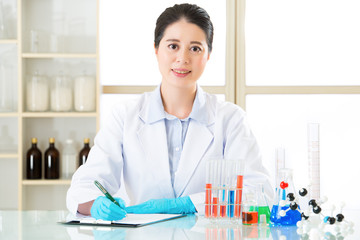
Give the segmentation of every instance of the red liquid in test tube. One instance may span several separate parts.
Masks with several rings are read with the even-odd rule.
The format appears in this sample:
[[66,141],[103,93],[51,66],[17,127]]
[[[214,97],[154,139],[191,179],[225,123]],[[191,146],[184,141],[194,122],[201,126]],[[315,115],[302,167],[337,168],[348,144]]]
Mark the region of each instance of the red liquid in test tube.
[[243,180],[243,176],[241,175],[237,175],[236,192],[235,209],[235,217],[241,217],[240,212],[241,214],[241,210],[242,194]]
[[226,217],[226,205],[220,205],[220,217]]
[[214,197],[213,200],[212,205],[213,203],[213,207],[212,211],[213,209],[212,215],[213,217],[217,217],[218,215],[218,197]]
[[205,193],[206,194],[205,199],[205,217],[210,217],[211,215],[211,207],[212,191],[212,184],[206,184],[206,188]]

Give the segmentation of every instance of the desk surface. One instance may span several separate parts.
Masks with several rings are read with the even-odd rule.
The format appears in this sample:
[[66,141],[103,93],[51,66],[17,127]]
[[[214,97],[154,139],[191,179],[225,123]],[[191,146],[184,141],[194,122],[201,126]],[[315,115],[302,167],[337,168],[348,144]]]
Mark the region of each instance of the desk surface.
[[[0,239],[12,240],[13,239],[74,239],[152,239],[194,239],[217,240],[266,239],[283,240],[287,239],[296,240],[304,239],[304,236],[298,235],[296,227],[272,227],[266,226],[262,227],[241,225],[221,226],[212,224],[208,220],[201,216],[190,215],[185,217],[138,228],[119,228],[105,227],[73,226],[58,224],[57,222],[65,220],[68,213],[67,211],[0,211]],[[360,239],[360,210],[344,212],[345,218],[355,223],[354,232],[342,239],[352,240]],[[336,232],[330,227],[325,230],[331,232],[334,236],[334,238],[328,232],[327,238],[322,237],[318,239],[341,239],[336,237]]]

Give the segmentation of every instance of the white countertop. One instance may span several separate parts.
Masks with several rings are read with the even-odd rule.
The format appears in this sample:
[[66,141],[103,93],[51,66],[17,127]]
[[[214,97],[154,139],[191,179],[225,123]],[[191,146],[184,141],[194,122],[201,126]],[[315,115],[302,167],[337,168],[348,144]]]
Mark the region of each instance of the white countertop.
[[[242,224],[232,225],[217,225],[210,222],[202,216],[191,215],[181,218],[169,221],[162,222],[138,228],[132,228],[79,226],[74,226],[59,224],[58,222],[65,220],[68,214],[68,211],[0,211],[0,239],[12,240],[13,239],[62,239],[97,239],[164,239],[198,239],[215,240],[219,239],[223,240],[264,239],[294,240],[301,239],[301,235],[297,234],[297,227],[291,227],[247,226]],[[360,239],[360,210],[344,212],[345,219],[350,220],[355,223],[352,234],[345,236],[345,240],[351,240]],[[341,239],[336,237],[336,232],[329,226],[324,229],[327,234],[327,238],[318,238],[321,239]],[[330,232],[336,238],[331,238]]]

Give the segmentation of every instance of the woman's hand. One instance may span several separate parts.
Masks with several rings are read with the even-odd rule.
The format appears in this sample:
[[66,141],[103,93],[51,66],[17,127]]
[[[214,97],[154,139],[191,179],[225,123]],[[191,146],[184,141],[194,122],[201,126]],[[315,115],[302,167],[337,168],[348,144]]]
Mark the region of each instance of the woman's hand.
[[115,200],[119,203],[120,207],[107,198],[103,196],[99,196],[94,202],[91,208],[91,216],[96,219],[100,219],[110,221],[123,219],[126,215],[125,206],[125,202],[120,198],[115,198]]
[[171,199],[152,199],[141,204],[128,207],[125,208],[126,213],[145,214],[157,213],[180,214],[188,214],[195,213],[196,211],[195,207],[190,198],[189,196],[184,197]]

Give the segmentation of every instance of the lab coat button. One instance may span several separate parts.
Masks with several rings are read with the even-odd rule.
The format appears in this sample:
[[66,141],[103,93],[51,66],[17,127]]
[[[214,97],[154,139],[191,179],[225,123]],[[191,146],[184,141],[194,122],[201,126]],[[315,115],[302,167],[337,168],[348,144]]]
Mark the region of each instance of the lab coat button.
[[175,151],[179,151],[180,149],[181,148],[177,147],[176,146]]

